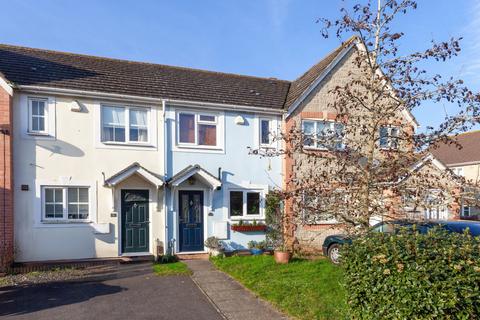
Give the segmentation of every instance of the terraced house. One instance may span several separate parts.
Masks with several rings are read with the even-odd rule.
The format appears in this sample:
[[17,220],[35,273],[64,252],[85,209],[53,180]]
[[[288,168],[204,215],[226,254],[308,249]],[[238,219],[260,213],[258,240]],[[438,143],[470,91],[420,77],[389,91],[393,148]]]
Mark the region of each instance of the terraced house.
[[[207,252],[203,241],[210,236],[216,236],[224,242],[228,250],[244,249],[250,240],[264,240],[264,231],[234,231],[236,224],[261,224],[264,220],[264,199],[269,190],[287,188],[292,174],[294,158],[263,157],[250,153],[249,149],[285,147],[273,138],[279,130],[303,121],[304,127],[334,120],[335,116],[324,109],[325,91],[338,80],[344,81],[353,46],[341,46],[293,82],[97,57],[6,45],[0,45],[1,176],[0,213],[0,246],[3,268],[14,262],[152,255],[168,253],[186,254]],[[417,124],[410,114],[399,115],[406,130],[414,130]],[[324,228],[334,222],[326,221],[296,231],[302,233]]]
[[264,198],[270,189],[282,187],[282,161],[281,157],[268,159],[249,154],[249,147],[277,148],[271,135],[281,124],[284,103],[290,83],[285,81],[118,60],[29,48],[1,45],[0,53],[3,172],[0,231],[3,265],[8,265],[12,261],[35,261],[153,255],[169,252],[177,254],[205,252],[204,240],[213,234],[223,240],[229,250],[245,248],[248,241],[265,239],[264,232],[233,232],[229,226],[238,223],[261,223],[264,218]]

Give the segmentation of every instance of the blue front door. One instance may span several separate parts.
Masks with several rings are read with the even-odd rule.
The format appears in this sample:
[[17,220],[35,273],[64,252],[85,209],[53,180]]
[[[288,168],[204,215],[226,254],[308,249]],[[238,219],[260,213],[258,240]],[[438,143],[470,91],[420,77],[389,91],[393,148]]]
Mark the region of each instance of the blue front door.
[[203,220],[203,206],[204,198],[203,191],[179,191],[179,236],[180,252],[203,251],[204,247]]

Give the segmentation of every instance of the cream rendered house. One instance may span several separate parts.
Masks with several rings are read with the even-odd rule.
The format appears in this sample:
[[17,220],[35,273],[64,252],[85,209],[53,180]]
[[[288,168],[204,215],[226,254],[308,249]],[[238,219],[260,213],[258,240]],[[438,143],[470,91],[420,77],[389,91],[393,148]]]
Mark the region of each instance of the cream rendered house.
[[[456,137],[457,144],[451,144],[449,145],[443,144],[436,149],[431,152],[450,169],[459,176],[463,177],[468,181],[474,184],[478,184],[480,181],[480,131],[473,131],[460,134]],[[463,219],[469,219],[478,220],[480,215],[480,208],[466,204],[461,205],[460,217]]]

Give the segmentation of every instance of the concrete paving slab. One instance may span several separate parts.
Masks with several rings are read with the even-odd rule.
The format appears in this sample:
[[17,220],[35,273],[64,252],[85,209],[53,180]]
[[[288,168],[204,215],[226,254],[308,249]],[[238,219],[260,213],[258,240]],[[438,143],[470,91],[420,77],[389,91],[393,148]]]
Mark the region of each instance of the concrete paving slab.
[[282,314],[272,307],[269,303],[258,298],[252,293],[226,274],[218,270],[212,265],[210,261],[191,260],[189,261],[184,261],[193,272],[192,278],[199,287],[209,298],[226,319],[231,320],[244,320],[248,319],[263,320],[267,320],[288,319],[288,317]]

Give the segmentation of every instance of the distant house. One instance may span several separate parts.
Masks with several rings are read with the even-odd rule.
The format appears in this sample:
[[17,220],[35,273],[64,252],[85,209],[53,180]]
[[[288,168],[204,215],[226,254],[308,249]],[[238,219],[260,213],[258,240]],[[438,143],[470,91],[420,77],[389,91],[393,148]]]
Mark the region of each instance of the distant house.
[[[432,154],[441,161],[458,176],[464,177],[466,181],[476,184],[480,183],[480,131],[473,131],[469,132],[463,133],[455,137],[454,136],[455,143],[439,145],[436,149],[432,150]],[[475,220],[479,219],[480,213],[480,208],[476,206],[468,204],[465,200],[461,205],[460,216],[463,219],[471,219]]]

